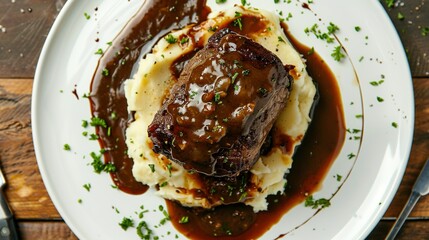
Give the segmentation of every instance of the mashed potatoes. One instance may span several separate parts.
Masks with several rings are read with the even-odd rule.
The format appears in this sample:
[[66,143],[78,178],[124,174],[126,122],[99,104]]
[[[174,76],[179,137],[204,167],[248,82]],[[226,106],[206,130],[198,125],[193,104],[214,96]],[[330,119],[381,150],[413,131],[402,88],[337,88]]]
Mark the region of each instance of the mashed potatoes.
[[133,174],[136,180],[153,187],[159,186],[158,194],[164,198],[178,201],[185,206],[209,208],[223,203],[219,201],[211,201],[203,197],[196,197],[192,192],[201,188],[201,182],[197,180],[198,174],[187,171],[179,165],[169,160],[165,156],[157,154],[152,151],[152,143],[147,134],[147,128],[161,105],[164,97],[176,80],[171,72],[170,67],[176,59],[191,52],[196,48],[198,43],[206,43],[209,37],[213,34],[213,30],[229,24],[242,15],[258,17],[265,28],[245,35],[257,42],[278,56],[283,63],[295,66],[292,74],[294,81],[289,101],[276,122],[274,127],[279,134],[288,136],[292,143],[292,147],[287,150],[274,146],[268,154],[260,158],[251,170],[251,182],[254,187],[246,190],[245,204],[252,206],[255,212],[267,209],[266,196],[282,192],[286,183],[285,174],[289,172],[292,164],[292,158],[295,146],[299,144],[307,129],[310,121],[309,114],[312,105],[316,90],[311,78],[305,70],[305,63],[299,54],[288,41],[280,25],[278,17],[271,13],[260,10],[252,10],[241,7],[234,7],[224,12],[212,13],[207,21],[196,27],[188,27],[171,33],[171,39],[182,39],[193,31],[193,36],[198,36],[197,42],[195,37],[190,37],[189,41],[173,43],[164,37],[154,47],[152,53],[147,55],[140,63],[138,71],[133,78],[126,82],[125,91],[128,104],[128,111],[135,111],[135,120],[128,128],[126,134],[127,138],[128,154],[134,161]]

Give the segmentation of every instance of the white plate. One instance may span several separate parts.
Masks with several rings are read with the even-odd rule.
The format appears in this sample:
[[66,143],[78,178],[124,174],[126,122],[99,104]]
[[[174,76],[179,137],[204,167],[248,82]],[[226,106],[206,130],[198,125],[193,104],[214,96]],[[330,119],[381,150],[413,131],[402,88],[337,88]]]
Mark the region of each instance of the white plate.
[[[312,11],[305,9],[296,1],[276,4],[272,1],[249,1],[252,6],[292,15],[288,22],[290,29],[299,41],[316,49],[327,62],[337,77],[341,89],[347,128],[364,129],[361,141],[352,140],[355,134],[348,134],[344,147],[315,196],[331,198],[331,206],[320,211],[306,208],[302,204],[293,208],[271,229],[264,235],[263,239],[271,239],[288,232],[287,239],[362,239],[369,233],[382,216],[394,196],[405,169],[411,146],[414,121],[414,108],[412,82],[405,54],[398,37],[387,15],[377,0],[353,1],[332,0],[318,1],[309,5]],[[93,53],[98,49],[108,47],[105,43],[111,41],[141,5],[141,1],[118,1],[114,0],[76,1],[70,0],[64,7],[54,24],[43,49],[36,72],[33,92],[32,111],[33,137],[37,159],[44,182],[55,205],[67,224],[80,239],[139,239],[134,228],[124,231],[117,225],[125,216],[136,220],[141,205],[150,210],[144,218],[160,237],[171,238],[168,231],[175,235],[176,231],[169,222],[161,228],[153,228],[163,217],[161,213],[153,211],[164,202],[150,193],[138,196],[129,195],[111,188],[111,177],[106,174],[96,175],[88,165],[90,161],[89,152],[99,149],[98,143],[82,136],[81,120],[90,118],[89,102],[85,99],[78,99],[71,93],[75,88],[80,96],[89,91],[89,84],[99,56]],[[331,21],[341,28],[337,36],[349,55],[340,63],[335,62],[330,55],[337,43],[329,44],[304,33],[303,29],[317,23],[324,28]],[[241,2],[229,0],[227,4],[219,5],[210,0],[209,4],[213,10],[227,7],[231,4]],[[384,74],[384,83],[374,87],[370,82],[380,80]],[[338,173],[344,178],[338,183],[333,177]],[[72,151],[64,151],[63,147],[67,142],[71,147]],[[91,192],[87,191],[81,186],[91,183]],[[356,158],[348,159],[349,153],[356,153]],[[88,21],[83,14],[88,13],[91,17]],[[363,114],[365,118],[356,118],[356,114]],[[359,32],[355,30],[356,25],[362,28]],[[384,98],[383,102],[378,102],[377,97]],[[393,121],[398,124],[396,128],[392,126]]]

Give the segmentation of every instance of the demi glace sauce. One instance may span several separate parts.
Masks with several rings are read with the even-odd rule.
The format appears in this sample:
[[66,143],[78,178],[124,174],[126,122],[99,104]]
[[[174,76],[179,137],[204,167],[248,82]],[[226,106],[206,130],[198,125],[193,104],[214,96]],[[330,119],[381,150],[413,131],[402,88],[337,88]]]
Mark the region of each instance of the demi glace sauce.
[[[252,207],[239,203],[221,206],[209,210],[198,208],[185,208],[174,202],[166,200],[172,224],[183,234],[192,239],[226,239],[256,239],[272,227],[290,208],[303,201],[308,195],[316,191],[339,152],[345,139],[345,124],[340,93],[334,76],[327,65],[317,53],[307,54],[310,49],[302,45],[291,36],[288,36],[297,50],[306,57],[307,70],[318,86],[318,99],[313,112],[312,121],[301,144],[293,157],[293,166],[287,177],[287,184],[284,194],[268,196],[269,207],[267,211],[254,213]],[[209,11],[204,1],[190,0],[167,1],[155,0],[146,1],[135,17],[126,26],[100,60],[92,81],[90,102],[93,116],[105,119],[110,129],[97,128],[101,147],[107,150],[104,155],[106,163],[113,163],[118,171],[111,173],[114,183],[125,192],[138,195],[146,191],[148,187],[134,180],[132,170],[133,161],[126,155],[125,130],[134,117],[127,112],[127,104],[123,85],[126,79],[131,78],[133,67],[145,54],[149,53],[154,44],[171,30],[180,28],[190,23],[197,23],[206,19]],[[256,19],[243,17],[243,30],[232,25],[220,27],[229,27],[234,31],[241,33],[253,32],[265,29],[263,24]],[[177,77],[192,55],[187,55],[177,60],[171,68]],[[288,139],[284,136],[269,136],[269,145],[275,144],[288,148]],[[217,183],[220,191],[226,187],[209,178],[201,177],[208,189]],[[179,220],[186,215],[190,222],[180,225]]]

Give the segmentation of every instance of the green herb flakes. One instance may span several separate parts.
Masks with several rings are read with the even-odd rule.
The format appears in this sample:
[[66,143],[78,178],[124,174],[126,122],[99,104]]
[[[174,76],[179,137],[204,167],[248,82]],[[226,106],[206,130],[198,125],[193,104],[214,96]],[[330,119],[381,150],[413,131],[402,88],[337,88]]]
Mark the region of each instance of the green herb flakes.
[[109,70],[105,68],[102,70],[102,75],[105,76],[109,76]]
[[189,217],[187,216],[182,216],[180,220],[179,221],[180,224],[184,224],[189,222]]
[[165,38],[165,39],[168,43],[173,44],[177,42],[178,41],[177,38],[175,38],[172,34],[168,34]]
[[237,78],[239,74],[237,71],[235,74],[234,72],[234,74],[231,78],[232,83],[234,83]]
[[102,55],[103,53],[103,51],[100,47],[94,54]]
[[342,179],[342,176],[338,174],[336,174],[336,179],[339,183]]
[[355,30],[356,32],[360,32],[361,31],[361,27],[359,26],[355,26]]
[[84,13],[84,17],[88,20],[92,17],[86,12]]
[[218,4],[224,3],[228,0],[216,0],[217,5]]
[[310,207],[314,209],[321,208],[325,208],[330,206],[330,201],[328,199],[322,198],[315,200],[312,195],[309,195],[305,200],[305,207]]
[[134,227],[134,220],[130,218],[124,217],[120,223],[119,224],[124,231],[126,231],[128,228],[133,227]]
[[155,171],[155,165],[153,164],[148,164],[149,168],[150,168],[152,173],[156,172]]
[[340,61],[346,56],[342,53],[342,49],[341,46],[338,46],[336,47],[335,48],[331,55],[334,59],[334,60],[339,62]]
[[185,43],[189,42],[189,37],[185,37],[181,38],[180,42],[181,44],[185,44]]
[[392,127],[397,128],[398,128],[398,123],[394,122],[391,123]]
[[351,154],[348,154],[348,159],[351,159],[357,156],[353,153],[349,153]]
[[428,36],[429,34],[429,27],[424,27],[422,28],[421,29],[421,35],[424,36]]
[[395,0],[385,0],[385,2],[388,8],[392,8],[394,6]]
[[82,186],[89,192],[90,192],[91,186],[91,184],[89,183],[85,184]]
[[107,124],[106,124],[105,120],[97,117],[92,117],[91,120],[90,125],[95,127],[96,126],[101,126],[99,127],[107,128]]
[[141,221],[138,225],[136,231],[137,231],[137,235],[142,239],[148,240],[151,239],[152,234],[152,230],[150,229],[145,221]]
[[68,144],[64,144],[63,149],[67,151],[70,151],[71,149],[70,145]]
[[384,99],[381,97],[377,96],[377,101],[380,102],[384,102]]
[[84,120],[82,120],[82,122],[81,126],[84,128],[86,128],[88,125],[88,121]]

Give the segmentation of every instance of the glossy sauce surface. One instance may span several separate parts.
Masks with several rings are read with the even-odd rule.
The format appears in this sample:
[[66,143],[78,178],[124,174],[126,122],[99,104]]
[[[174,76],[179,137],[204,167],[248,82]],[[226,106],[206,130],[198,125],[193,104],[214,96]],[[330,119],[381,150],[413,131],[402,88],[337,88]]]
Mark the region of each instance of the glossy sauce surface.
[[127,102],[125,96],[123,84],[125,80],[130,78],[134,65],[143,56],[151,51],[153,45],[163,36],[174,29],[178,29],[190,23],[195,23],[205,20],[210,10],[206,6],[205,1],[193,0],[179,0],[175,1],[163,0],[156,0],[152,1],[146,1],[138,12],[116,38],[112,45],[101,58],[92,80],[90,101],[93,116],[104,119],[110,128],[97,128],[97,133],[100,138],[101,147],[107,151],[104,155],[106,163],[113,163],[118,171],[111,173],[114,183],[124,192],[135,194],[140,194],[146,191],[148,187],[134,180],[132,173],[133,160],[126,155],[127,147],[125,141],[125,131],[132,118],[127,111]]
[[186,169],[214,176],[237,176],[240,172],[249,170],[258,158],[260,149],[274,122],[287,101],[292,79],[288,74],[289,68],[284,67],[280,59],[257,43],[246,37],[233,32],[226,28],[216,32],[210,39],[206,47],[198,52],[186,66],[167,98],[156,115],[148,129],[149,135],[155,146],[154,151],[160,153],[177,162]]
[[[301,44],[288,33],[289,39],[297,50],[307,58],[307,70],[317,83],[319,94],[319,100],[314,110],[312,121],[301,144],[293,157],[293,163],[291,171],[287,176],[287,184],[284,195],[268,196],[269,209],[255,214],[251,207],[240,204],[224,207],[222,206],[213,211],[204,211],[182,207],[176,203],[167,200],[172,221],[176,228],[188,237],[194,239],[220,239],[212,235],[222,236],[222,239],[255,239],[262,235],[281,219],[284,214],[293,207],[304,201],[307,196],[318,190],[325,176],[341,149],[345,139],[345,123],[341,97],[335,76],[320,56],[315,52],[308,56],[309,48]],[[188,216],[196,225],[178,224],[179,219],[184,216]],[[286,143],[288,139],[279,139],[272,142]],[[243,226],[248,226],[248,231],[243,231]],[[231,232],[232,236],[228,236]]]
[[[184,208],[173,202],[166,201],[173,225],[182,233],[191,239],[220,239],[212,236],[223,236],[222,239],[246,239],[257,238],[273,226],[291,208],[305,199],[307,193],[311,193],[317,190],[327,171],[341,149],[345,135],[345,126],[340,93],[334,75],[316,52],[307,57],[308,48],[291,38],[295,46],[307,59],[307,70],[318,84],[320,96],[320,100],[314,112],[313,120],[302,143],[294,156],[294,161],[291,173],[287,176],[288,182],[284,195],[274,196],[269,197],[269,210],[255,214],[251,208],[241,204],[223,206],[210,210]],[[107,129],[98,129],[101,145],[108,150],[105,155],[106,162],[114,163],[118,171],[112,174],[113,181],[123,191],[135,194],[143,193],[147,187],[135,181],[131,173],[132,161],[126,156],[125,130],[132,117],[128,115],[126,101],[123,91],[123,82],[130,77],[135,62],[139,61],[139,57],[149,52],[154,43],[169,31],[188,22],[200,22],[207,16],[207,9],[202,1],[180,0],[176,6],[168,1],[155,0],[146,2],[135,18],[131,20],[126,29],[118,36],[113,45],[100,61],[92,82],[91,103],[93,115],[105,119],[111,128],[111,134],[107,134]],[[189,216],[189,224],[178,224],[182,216]],[[288,139],[272,139],[272,142],[285,143]],[[103,69],[108,69],[109,75],[103,76]],[[177,68],[179,73],[181,61],[178,61]],[[183,19],[181,24],[177,22],[176,18]],[[246,23],[242,26],[252,26]],[[178,11],[169,11],[173,8]],[[220,190],[225,188],[219,185]],[[189,60],[189,56],[183,58]]]

